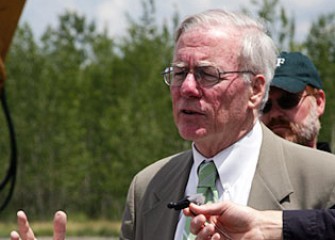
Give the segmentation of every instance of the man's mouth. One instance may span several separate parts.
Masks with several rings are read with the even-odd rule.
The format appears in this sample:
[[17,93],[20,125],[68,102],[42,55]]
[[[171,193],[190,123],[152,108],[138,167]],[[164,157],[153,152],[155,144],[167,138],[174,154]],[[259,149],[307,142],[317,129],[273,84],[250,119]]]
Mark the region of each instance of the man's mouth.
[[197,114],[197,112],[189,110],[182,110],[182,113],[190,115]]
[[200,111],[192,110],[188,109],[184,109],[180,111],[183,112],[181,113],[188,115],[203,115],[205,114]]
[[290,125],[289,122],[282,119],[275,119],[271,120],[267,125],[269,129],[270,128],[272,131],[286,129],[290,129]]
[[277,124],[279,125],[273,125],[269,126],[270,129],[274,131],[276,130],[283,129],[289,129],[289,126],[287,125],[281,124]]

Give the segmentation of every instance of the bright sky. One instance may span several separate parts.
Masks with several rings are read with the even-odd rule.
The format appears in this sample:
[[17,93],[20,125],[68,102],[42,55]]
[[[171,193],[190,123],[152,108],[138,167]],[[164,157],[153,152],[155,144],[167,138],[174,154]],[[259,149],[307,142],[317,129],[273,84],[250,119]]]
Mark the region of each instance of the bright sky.
[[[26,4],[20,21],[28,22],[32,27],[35,34],[39,35],[44,32],[47,25],[55,25],[58,21],[58,16],[63,13],[66,9],[76,11],[81,14],[85,15],[88,20],[94,20],[100,29],[107,27],[111,36],[118,36],[123,34],[127,25],[125,14],[127,11],[136,20],[142,13],[142,4],[143,0],[48,0],[26,0]],[[251,0],[159,0],[155,1],[158,22],[160,23],[166,20],[170,20],[174,11],[177,10],[182,18],[187,15],[211,8],[224,8],[230,10],[238,10],[242,7],[248,8],[252,7]],[[303,39],[309,29],[311,23],[316,20],[319,15],[328,13],[335,10],[335,5],[333,0],[280,0],[280,3],[290,16],[294,15],[296,22],[296,35],[297,39]]]

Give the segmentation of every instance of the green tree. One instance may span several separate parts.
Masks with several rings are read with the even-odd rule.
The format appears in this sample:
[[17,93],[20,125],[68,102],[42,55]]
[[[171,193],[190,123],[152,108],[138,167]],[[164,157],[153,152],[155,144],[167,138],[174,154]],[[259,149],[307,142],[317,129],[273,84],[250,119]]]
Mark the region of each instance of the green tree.
[[[40,184],[40,172],[44,169],[47,163],[43,160],[48,158],[48,148],[44,144],[48,138],[48,132],[44,131],[46,126],[46,121],[39,121],[48,115],[48,100],[43,91],[38,90],[48,86],[43,79],[44,60],[40,53],[40,50],[33,37],[32,31],[27,24],[17,30],[16,35],[7,59],[8,82],[7,83],[9,103],[13,113],[13,117],[17,135],[19,158],[19,163],[17,187],[15,194],[15,198],[20,204],[23,202],[33,205],[38,204],[42,201],[37,196],[43,195],[43,191],[40,187],[32,194],[30,194],[34,188]],[[49,182],[44,179],[45,187],[48,187]],[[25,182],[21,180],[20,176],[24,176]],[[21,183],[24,183],[23,188],[20,188]]]
[[[60,24],[57,30],[49,28],[42,38],[40,46],[36,44],[29,28],[25,26],[18,30],[8,62],[8,68],[12,79],[11,94],[14,99],[13,114],[15,118],[18,136],[20,157],[19,162],[19,176],[16,196],[20,207],[29,209],[30,213],[42,216],[51,214],[45,212],[47,208],[51,213],[56,209],[64,207],[78,209],[76,202],[80,203],[83,198],[73,198],[83,183],[92,158],[84,142],[86,129],[82,126],[80,106],[84,104],[81,100],[83,83],[82,78],[82,67],[92,51],[90,47],[89,40],[95,39],[95,29],[94,24],[86,24],[85,18],[73,13],[65,13],[60,19]],[[77,187],[73,192],[73,185]],[[77,174],[73,174],[75,170]]]
[[323,81],[324,89],[326,93],[326,100],[327,98],[325,114],[322,118],[322,128],[320,136],[320,139],[324,141],[332,141],[332,149],[335,150],[335,143],[333,138],[335,137],[335,114],[333,110],[335,109],[335,85],[334,81],[335,71],[335,12],[332,13],[320,15],[316,21],[312,23],[308,36],[305,42],[305,45],[307,53],[311,58],[319,71],[321,78]]
[[129,33],[117,43],[109,37],[107,31],[97,33],[94,22],[89,24],[84,17],[72,12],[67,12],[59,17],[59,26],[49,27],[37,44],[28,25],[20,27],[14,41],[8,64],[10,93],[13,98],[13,113],[17,127],[20,150],[18,183],[13,205],[25,209],[34,217],[47,217],[57,209],[64,208],[71,214],[83,214],[89,217],[97,217],[120,218],[127,190],[133,175],[146,165],[174,152],[183,150],[186,145],[178,136],[172,120],[169,93],[159,74],[171,60],[172,48],[172,35],[165,25],[161,29],[156,23],[153,2],[143,3],[144,13],[140,21],[129,19]]
[[[269,34],[273,39],[276,43],[278,47],[281,51],[284,50],[289,51],[298,50],[302,47],[295,40],[295,20],[294,16],[289,17],[284,7],[281,5],[279,0],[251,0],[251,4],[254,6],[256,14],[261,18],[265,20],[268,26]],[[242,8],[242,12],[243,11],[248,13],[250,9]]]

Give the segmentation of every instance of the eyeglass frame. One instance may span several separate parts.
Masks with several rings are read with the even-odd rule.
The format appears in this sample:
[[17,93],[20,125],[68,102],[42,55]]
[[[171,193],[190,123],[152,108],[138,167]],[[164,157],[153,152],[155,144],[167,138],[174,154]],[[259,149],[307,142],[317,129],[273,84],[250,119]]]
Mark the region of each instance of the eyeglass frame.
[[[228,80],[223,78],[223,75],[230,74],[251,74],[254,76],[256,75],[253,71],[249,70],[244,70],[224,71],[220,70],[219,68],[213,65],[204,65],[202,66],[198,66],[194,68],[195,70],[192,73],[194,76],[197,83],[204,87],[208,87],[213,86],[223,81]],[[164,78],[164,82],[169,86],[181,86],[187,76],[190,72],[190,69],[184,66],[177,66],[177,64],[171,64],[171,65],[165,68],[161,73],[161,74]],[[217,72],[218,77],[217,75],[217,80],[206,84],[201,83],[202,80],[203,82],[203,76],[198,76],[204,73],[196,73],[196,69],[200,69],[206,67],[211,67],[215,68]],[[184,80],[180,82],[182,83],[181,84],[175,85],[172,84],[173,80],[173,76],[172,78],[171,75],[173,72],[173,68],[176,67],[186,70],[187,70],[183,78]],[[216,77],[216,76],[212,76],[212,77]]]

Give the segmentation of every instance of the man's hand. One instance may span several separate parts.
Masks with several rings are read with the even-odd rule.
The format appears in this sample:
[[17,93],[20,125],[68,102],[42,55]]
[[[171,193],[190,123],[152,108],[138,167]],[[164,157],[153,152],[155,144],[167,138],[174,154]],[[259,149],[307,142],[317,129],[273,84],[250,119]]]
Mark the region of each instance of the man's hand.
[[[19,211],[17,214],[18,232],[14,231],[11,232],[10,237],[11,235],[11,240],[36,240],[34,233],[31,227],[30,227],[28,219],[26,215],[23,211]],[[67,215],[62,211],[57,211],[54,216],[53,226],[54,228],[53,240],[65,240],[66,230]]]
[[228,239],[256,239],[260,240],[265,239],[282,239],[282,211],[260,211],[244,206],[238,205],[228,201],[225,201],[217,203],[198,206],[192,203],[189,208],[184,209],[184,214],[193,218],[191,222],[190,229],[191,232],[196,235],[198,240],[205,239],[219,240]]

